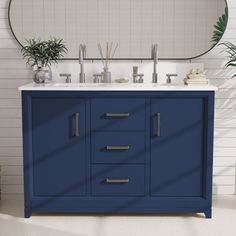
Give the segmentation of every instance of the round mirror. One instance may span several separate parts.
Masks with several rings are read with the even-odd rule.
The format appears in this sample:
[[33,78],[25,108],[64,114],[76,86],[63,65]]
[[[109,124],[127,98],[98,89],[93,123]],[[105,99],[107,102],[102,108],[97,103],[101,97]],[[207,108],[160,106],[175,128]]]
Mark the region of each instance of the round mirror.
[[34,38],[48,39],[51,37],[63,38],[68,49],[68,53],[65,59],[74,59],[78,58],[78,47],[81,42],[87,46],[87,59],[95,59],[99,58],[99,53],[97,47],[97,43],[113,42],[114,44],[118,43],[118,47],[116,55],[116,59],[151,59],[151,45],[157,43],[159,47],[159,55],[160,59],[189,59],[197,57],[207,52],[217,43],[226,28],[222,27],[220,36],[216,31],[215,26],[219,18],[223,19],[226,27],[227,22],[227,18],[225,12],[227,13],[227,4],[225,0],[68,0],[11,0],[9,10],[9,20],[11,28],[15,37],[20,44],[24,45],[25,39]]

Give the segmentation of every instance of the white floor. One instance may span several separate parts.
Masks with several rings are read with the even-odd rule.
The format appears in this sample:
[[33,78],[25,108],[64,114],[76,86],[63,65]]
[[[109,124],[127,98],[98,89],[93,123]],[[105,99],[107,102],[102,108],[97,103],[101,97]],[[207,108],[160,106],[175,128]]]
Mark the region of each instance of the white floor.
[[211,219],[205,219],[202,214],[178,215],[137,216],[101,216],[61,215],[49,215],[33,216],[29,219],[23,219],[23,203],[22,199],[15,200],[11,199],[0,201],[0,236],[128,236],[183,236],[236,236],[236,196],[222,196],[214,199],[213,218]]

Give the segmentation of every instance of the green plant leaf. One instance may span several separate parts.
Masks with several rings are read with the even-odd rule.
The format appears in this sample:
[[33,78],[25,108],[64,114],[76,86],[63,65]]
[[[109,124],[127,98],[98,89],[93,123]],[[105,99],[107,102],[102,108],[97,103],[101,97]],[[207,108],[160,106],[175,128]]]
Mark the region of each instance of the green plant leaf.
[[223,35],[226,29],[227,24],[228,20],[228,9],[226,6],[224,14],[220,17],[219,18],[215,25],[214,24],[214,29],[213,34],[211,40],[212,44],[213,42],[213,46],[214,46],[219,42]]
[[[225,66],[226,68],[233,67],[231,68],[236,68],[236,45],[232,44],[234,43],[228,42],[224,42],[217,45],[219,46],[221,45],[225,47],[225,51],[228,55],[229,60],[226,64]],[[236,74],[234,74],[232,78],[236,77]]]
[[40,39],[36,39],[32,38],[34,39],[26,39],[26,46],[24,46],[21,50],[23,57],[27,59],[26,63],[30,65],[32,67],[36,65],[39,66],[49,66],[53,63],[57,63],[58,59],[62,58],[68,51],[62,39],[53,38],[45,41],[41,41]]
[[228,63],[227,62],[226,67],[236,67],[236,62],[234,63]]

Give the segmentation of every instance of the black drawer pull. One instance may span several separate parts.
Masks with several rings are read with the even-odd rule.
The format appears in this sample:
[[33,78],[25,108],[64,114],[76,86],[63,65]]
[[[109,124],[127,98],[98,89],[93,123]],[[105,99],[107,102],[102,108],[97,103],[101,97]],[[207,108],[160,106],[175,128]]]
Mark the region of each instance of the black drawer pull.
[[124,184],[129,183],[129,178],[125,179],[113,179],[107,178],[106,181],[107,184]]
[[106,146],[106,150],[111,151],[123,151],[131,149],[130,148],[130,146],[108,146],[110,145]]
[[108,117],[119,118],[125,117],[129,117],[130,115],[130,113],[107,113],[105,114],[107,118]]

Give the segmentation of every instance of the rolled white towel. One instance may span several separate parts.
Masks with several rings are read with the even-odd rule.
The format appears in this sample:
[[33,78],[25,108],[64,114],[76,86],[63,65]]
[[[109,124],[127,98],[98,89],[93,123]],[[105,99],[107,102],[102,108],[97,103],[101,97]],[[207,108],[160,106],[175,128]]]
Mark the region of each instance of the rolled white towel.
[[189,79],[185,78],[184,81],[185,84],[188,85],[205,85],[209,84],[209,80],[207,79]]
[[199,75],[195,74],[190,74],[186,77],[189,79],[192,79],[197,80],[198,79],[199,80],[206,79],[206,76],[203,74],[197,74]]

